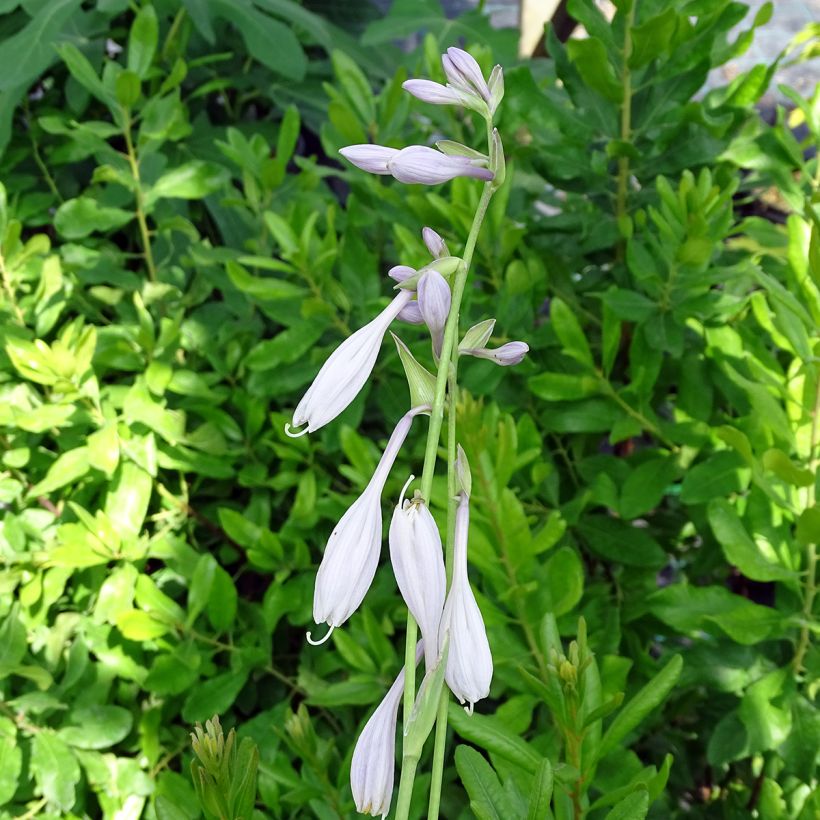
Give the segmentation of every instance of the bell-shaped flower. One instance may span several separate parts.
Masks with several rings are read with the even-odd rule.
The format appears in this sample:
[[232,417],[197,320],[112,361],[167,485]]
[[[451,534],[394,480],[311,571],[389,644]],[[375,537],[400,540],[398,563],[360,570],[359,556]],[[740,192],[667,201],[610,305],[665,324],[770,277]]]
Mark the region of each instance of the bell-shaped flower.
[[443,646],[446,637],[449,632],[449,649],[444,679],[461,704],[468,703],[468,711],[472,712],[474,703],[489,694],[493,671],[492,657],[482,616],[469,582],[467,567],[467,547],[469,524],[469,498],[463,488],[459,495],[455,524],[453,576],[451,586],[444,607],[439,632],[439,646]]
[[461,349],[461,353],[479,358],[490,360],[501,366],[509,366],[519,364],[524,358],[529,349],[528,345],[524,342],[518,341],[511,341],[495,349],[485,348],[479,348]]
[[428,671],[434,665],[437,657],[438,631],[445,599],[446,581],[442,543],[436,523],[423,499],[404,500],[403,493],[394,511],[389,530],[389,546],[392,565],[399,589],[410,612],[418,624],[426,648],[425,659]]
[[371,584],[377,568],[381,548],[382,532],[381,497],[386,480],[416,415],[430,410],[428,405],[414,408],[404,415],[395,428],[373,475],[364,491],[345,513],[330,535],[316,578],[313,603],[313,618],[316,623],[328,623],[330,630],[321,641],[314,641],[308,632],[308,642],[322,643],[336,627],[344,623],[359,606]]
[[417,145],[398,150],[369,145],[353,145],[340,150],[341,154],[353,164],[365,171],[380,174],[390,174],[398,181],[409,184],[422,184],[433,185],[449,181],[457,177],[471,177],[487,181],[493,180],[493,173],[481,164],[484,160],[476,160],[468,157],[448,156],[430,147]]
[[[402,697],[405,675],[404,667],[379,705],[368,720],[357,741],[351,761],[350,781],[357,812],[384,817],[389,813],[393,791],[395,767],[395,752],[398,708]],[[422,645],[419,641],[416,653],[416,663],[421,655]]]
[[[372,372],[385,332],[391,323],[412,298],[412,293],[401,290],[388,306],[372,321],[354,333],[337,348],[326,361],[295,409],[291,425],[286,425],[285,432],[292,437],[315,431],[334,419],[347,408],[356,397]],[[297,428],[307,424],[306,428],[294,434],[290,430],[291,426]]]
[[430,331],[433,342],[434,353],[438,357],[441,352],[445,326],[451,305],[451,295],[450,288],[443,276],[434,269],[430,269],[420,277],[417,288],[417,300],[421,314]]
[[425,226],[422,231],[422,238],[427,248],[433,257],[437,259],[442,257],[446,257],[450,255],[448,247],[440,235],[434,229]]

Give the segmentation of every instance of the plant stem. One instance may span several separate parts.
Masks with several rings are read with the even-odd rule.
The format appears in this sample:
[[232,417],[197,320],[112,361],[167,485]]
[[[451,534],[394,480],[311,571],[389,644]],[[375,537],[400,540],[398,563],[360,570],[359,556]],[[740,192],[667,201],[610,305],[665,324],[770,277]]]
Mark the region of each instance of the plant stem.
[[[420,488],[421,497],[429,504],[442,425],[446,393],[452,358],[457,354],[457,340],[460,308],[478,236],[495,189],[493,181],[485,183],[465,246],[461,264],[456,272],[452,288],[451,305],[447,319],[437,373],[435,393],[431,409]],[[405,655],[404,724],[407,725],[415,698],[415,653],[417,625],[408,611]],[[415,772],[419,760],[403,757],[396,814],[396,820],[407,820]],[[487,119],[488,152],[491,148],[492,123]],[[455,413],[454,396],[451,396],[451,414]],[[440,754],[444,754],[442,742]]]
[[[624,34],[622,81],[623,93],[621,107],[620,139],[624,144],[630,140],[631,134],[632,79],[628,61],[632,50],[631,30],[634,23],[636,1],[630,4],[625,23]],[[620,156],[618,162],[617,190],[616,201],[616,217],[620,229],[622,221],[626,217],[629,175],[629,156]],[[623,253],[623,242],[619,242],[618,250],[619,258]]]
[[143,247],[143,253],[149,278],[153,282],[157,280],[156,267],[154,261],[144,206],[143,194],[138,161],[132,140],[130,111],[124,108],[122,112],[124,120],[123,134],[126,146],[126,153],[135,187],[136,214]]
[[[457,454],[456,424],[457,420],[456,409],[458,397],[457,386],[458,346],[452,348],[449,377],[448,429],[447,436],[447,464],[448,468],[447,483],[448,492],[447,519],[447,534],[445,550],[445,568],[448,591],[452,580],[455,530],[455,519],[457,504],[456,470],[455,465]],[[443,686],[437,712],[428,814],[428,820],[437,820],[439,813],[446,741],[449,698],[449,688]]]

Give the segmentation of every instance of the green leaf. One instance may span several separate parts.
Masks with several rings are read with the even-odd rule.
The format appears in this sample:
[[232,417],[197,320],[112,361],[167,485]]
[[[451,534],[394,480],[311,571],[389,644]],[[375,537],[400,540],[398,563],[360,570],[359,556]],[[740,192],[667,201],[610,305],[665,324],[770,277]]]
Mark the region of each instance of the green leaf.
[[81,773],[78,762],[65,743],[50,730],[44,729],[33,736],[30,765],[40,791],[48,803],[64,812],[68,812],[75,804],[75,786],[80,781]]
[[542,372],[528,379],[530,390],[538,397],[547,401],[561,401],[582,399],[600,393],[601,383],[597,378],[591,376],[552,372]]
[[153,491],[153,479],[147,472],[132,462],[123,462],[117,469],[106,496],[104,510],[113,525],[126,536],[135,537],[141,533]]
[[67,239],[74,239],[83,238],[93,233],[114,231],[131,221],[134,217],[134,213],[117,207],[104,206],[95,198],[84,196],[68,200],[61,204],[54,215],[54,225],[58,232]]
[[253,298],[265,301],[278,301],[290,299],[303,299],[307,294],[307,290],[302,287],[281,279],[265,278],[253,276],[237,263],[228,260],[225,267],[229,278],[235,287]]
[[635,792],[619,801],[605,816],[604,820],[644,820],[648,812],[649,804],[649,796],[646,787],[639,789]]
[[145,79],[150,69],[158,45],[158,23],[156,14],[153,5],[149,4],[142,7],[137,14],[129,32],[127,62],[127,67],[139,77]]
[[695,504],[707,502],[716,497],[726,496],[743,490],[748,484],[750,472],[744,465],[742,457],[731,451],[720,451],[688,470],[682,483],[680,497],[684,504]]
[[58,49],[59,55],[66,65],[73,78],[96,98],[113,109],[116,104],[112,94],[104,84],[91,64],[78,48],[71,43],[64,43]]
[[631,566],[659,568],[667,562],[666,554],[655,539],[644,529],[632,526],[621,520],[603,515],[587,515],[582,518],[577,527],[583,537],[585,545],[593,552],[608,560]]
[[631,33],[632,49],[627,62],[631,68],[637,68],[645,65],[669,49],[670,41],[678,27],[678,14],[674,8],[667,8],[661,13],[651,18],[641,25],[633,28]]
[[626,519],[634,519],[652,510],[659,505],[676,473],[676,466],[673,459],[661,457],[647,460],[633,469],[624,483],[621,491],[620,504],[620,512],[622,517]]
[[630,732],[637,728],[650,713],[665,700],[680,675],[683,665],[681,655],[674,655],[669,661],[618,713],[606,731],[602,739],[599,754],[601,758],[614,751]]
[[542,757],[522,739],[508,728],[500,718],[478,714],[468,715],[463,708],[451,701],[448,712],[448,718],[455,731],[464,739],[508,761],[517,767],[531,774],[537,773],[542,765]]
[[138,642],[150,641],[169,633],[170,625],[152,617],[149,613],[135,609],[129,609],[119,613],[116,619],[116,626],[126,639]]
[[555,298],[550,301],[550,321],[552,328],[562,345],[563,353],[575,359],[584,365],[593,366],[594,362],[590,348],[583,330],[574,313],[562,300]]
[[254,58],[272,71],[290,80],[301,81],[304,77],[307,70],[307,58],[298,39],[291,28],[249,5],[241,4],[227,0],[210,0],[210,6],[221,16],[239,29],[248,51]]
[[248,673],[244,670],[217,675],[208,680],[203,682],[197,687],[189,692],[182,707],[182,717],[185,722],[191,724],[197,721],[203,722],[217,714],[223,714],[228,711],[246,682]]
[[566,47],[568,57],[580,74],[586,85],[611,102],[620,102],[623,94],[622,87],[609,60],[605,46],[600,40],[594,37],[582,39],[572,39],[567,42]]
[[81,4],[80,0],[50,0],[50,2],[33,5],[29,15],[33,15],[26,25],[19,26],[26,18],[15,15],[14,20],[19,21],[17,25],[5,31],[3,38],[3,63],[4,69],[0,78],[0,92],[31,84],[43,73],[54,60],[55,55],[54,44],[73,15],[77,14]]
[[133,72],[128,70],[124,70],[117,76],[115,87],[117,100],[124,108],[131,108],[136,104],[140,97],[141,91],[141,85],[139,77]]
[[568,546],[563,546],[552,554],[547,561],[544,571],[546,582],[536,593],[540,601],[547,597],[546,606],[557,618],[569,612],[578,604],[583,594],[584,582],[584,571],[582,562],[576,550]]
[[59,730],[58,736],[69,745],[81,749],[107,749],[126,738],[131,730],[133,722],[132,714],[127,709],[114,705],[97,705],[76,708],[69,714],[69,725]]
[[455,754],[456,769],[470,799],[470,808],[478,820],[507,820],[515,816],[515,812],[494,770],[481,754],[473,748],[461,745],[457,747]]
[[602,295],[603,300],[607,306],[617,318],[627,321],[644,322],[657,310],[657,305],[645,296],[639,292],[612,287]]
[[22,751],[16,741],[15,733],[5,733],[0,725],[0,805],[10,804],[18,787],[19,778],[22,770]]
[[6,676],[20,664],[26,652],[27,646],[26,630],[19,618],[19,604],[14,603],[0,626],[0,679]]
[[796,537],[799,542],[804,545],[813,544],[820,544],[820,507],[816,506],[805,509],[798,519],[795,532]]
[[762,455],[761,462],[764,468],[772,472],[783,481],[797,487],[809,487],[815,482],[815,476],[811,470],[800,468],[792,462],[782,450],[775,448],[771,448]]
[[214,163],[197,160],[192,160],[163,174],[147,191],[145,197],[145,206],[148,210],[159,200],[165,198],[196,199],[202,199],[222,188],[228,180],[229,176],[227,169]]
[[551,764],[547,758],[543,758],[533,778],[527,812],[527,820],[554,820],[550,807],[553,789],[553,773]]
[[42,480],[29,489],[28,496],[34,498],[42,495],[46,495],[86,475],[90,468],[87,447],[83,446],[74,449],[62,454],[53,462],[45,476]]
[[727,500],[722,498],[714,498],[708,503],[707,514],[710,525],[729,562],[734,565],[748,578],[758,581],[771,581],[795,578],[795,573],[776,562],[776,555],[770,546],[773,561],[765,556],[747,532],[735,510]]

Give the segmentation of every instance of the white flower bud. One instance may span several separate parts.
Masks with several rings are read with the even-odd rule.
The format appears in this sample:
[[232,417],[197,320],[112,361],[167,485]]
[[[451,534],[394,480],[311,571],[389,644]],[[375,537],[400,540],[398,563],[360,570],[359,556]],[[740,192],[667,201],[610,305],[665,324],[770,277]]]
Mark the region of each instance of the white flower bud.
[[524,342],[518,341],[514,341],[505,344],[496,349],[482,348],[461,349],[461,353],[463,354],[485,359],[492,361],[501,366],[509,366],[519,364],[524,358],[529,349],[528,345]]
[[442,543],[435,521],[428,508],[421,499],[409,501],[402,498],[394,510],[389,532],[389,544],[392,565],[399,589],[409,610],[418,624],[426,649],[425,653],[426,669],[430,669],[436,663],[438,630],[445,599],[446,581]]
[[421,314],[431,333],[435,356],[440,356],[443,341],[444,329],[451,306],[451,294],[449,286],[444,278],[437,270],[429,269],[419,280],[417,288],[417,300]]
[[493,180],[493,173],[486,168],[477,166],[468,158],[447,156],[432,148],[425,146],[410,146],[403,149],[387,163],[388,171],[399,181],[408,184],[422,184],[431,185],[443,183],[458,177],[471,177],[487,181]]
[[[398,707],[402,697],[405,675],[403,668],[379,705],[368,720],[357,741],[351,761],[350,781],[357,812],[384,817],[389,813],[393,790],[395,767],[395,751]],[[421,656],[422,645],[419,641],[416,652],[416,663]]]
[[476,160],[465,157],[449,156],[427,146],[410,146],[400,150],[366,144],[349,146],[340,150],[341,154],[353,164],[365,171],[378,174],[390,174],[399,181],[408,184],[422,184],[431,185],[443,183],[458,177],[471,177],[487,181],[493,180],[493,173]]
[[404,281],[415,274],[416,270],[409,266],[405,265],[395,265],[388,272],[388,276],[400,283]]
[[459,89],[476,92],[487,104],[491,103],[491,93],[477,62],[468,52],[452,47],[447,49],[446,54],[442,56],[442,64],[449,83]]
[[388,162],[399,153],[399,150],[383,146],[368,144],[359,144],[343,148],[338,152],[354,165],[359,168],[374,174],[387,175],[391,173],[388,167]]
[[[326,361],[295,409],[291,425],[286,425],[285,430],[288,435],[294,437],[317,430],[335,418],[346,409],[356,397],[366,382],[372,371],[386,330],[412,297],[412,292],[401,290],[387,307],[369,323],[354,333],[337,348]],[[297,433],[292,433],[290,427],[298,428],[305,424],[307,428]]]
[[421,79],[411,79],[403,83],[402,87],[412,95],[425,102],[438,105],[457,104],[461,103],[461,97],[455,90],[447,86],[429,80]]
[[443,611],[439,633],[439,646],[443,645],[446,637],[449,632],[449,647],[445,677],[448,686],[461,703],[468,702],[468,711],[472,712],[473,704],[489,694],[493,671],[492,657],[482,616],[469,583],[467,568],[467,545],[469,525],[469,499],[463,491],[460,495],[456,514],[454,546],[454,561],[452,583]]
[[[382,538],[381,495],[389,473],[416,415],[429,410],[429,405],[414,408],[404,415],[395,428],[373,475],[364,491],[345,513],[331,533],[316,577],[313,605],[313,618],[316,623],[327,623],[331,628],[321,642],[327,639],[333,629],[344,623],[359,606],[371,584],[378,564]],[[317,643],[311,637],[308,632],[308,642]]]
[[450,255],[446,244],[440,235],[434,229],[425,226],[422,231],[422,238],[427,248],[433,257],[437,259],[441,257],[446,257]]

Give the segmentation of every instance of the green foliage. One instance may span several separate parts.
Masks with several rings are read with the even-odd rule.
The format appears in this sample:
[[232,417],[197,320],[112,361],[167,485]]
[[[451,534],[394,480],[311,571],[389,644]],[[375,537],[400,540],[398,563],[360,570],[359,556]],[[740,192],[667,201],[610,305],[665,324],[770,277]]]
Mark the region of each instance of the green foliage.
[[[392,422],[428,389],[432,361],[385,344],[372,387],[339,420],[308,440],[283,435],[289,413],[331,349],[387,302],[389,266],[428,261],[415,226],[429,223],[459,252],[478,197],[474,185],[457,179],[446,190],[399,186],[338,166],[334,153],[348,142],[422,143],[442,132],[468,138],[472,116],[444,107],[424,111],[400,89],[408,75],[444,80],[437,54],[463,36],[485,69],[504,62],[506,178],[491,207],[461,319],[494,315],[494,343],[524,338],[532,352],[512,374],[481,360],[465,361],[458,423],[472,470],[471,573],[495,658],[493,693],[472,718],[451,704],[455,757],[445,772],[441,816],[510,818],[815,817],[819,739],[816,569],[820,288],[820,220],[816,203],[820,94],[786,92],[796,108],[768,127],[754,111],[773,71],[762,66],[701,94],[708,73],[748,47],[751,31],[726,37],[745,13],[738,2],[622,2],[610,24],[588,0],[569,4],[591,36],[563,44],[548,30],[548,58],[514,66],[515,33],[494,31],[479,11],[445,21],[436,3],[394,2],[388,15],[353,28],[286,0],[121,3],[9,2],[0,28],[6,70],[0,82],[0,680],[0,815],[178,817],[218,816],[188,744],[193,724],[217,714],[236,731],[237,769],[249,773],[252,747],[259,749],[258,788],[236,779],[238,813],[282,817],[353,817],[347,774],[355,735],[400,668],[403,610],[388,568],[381,568],[363,607],[323,650],[306,646],[315,566],[333,526],[367,482]],[[391,499],[421,459],[421,442],[412,435],[386,488]],[[402,53],[389,42],[427,30],[417,50]],[[816,52],[816,32],[800,44],[805,59]],[[402,340],[419,342],[423,331],[401,325]]]

